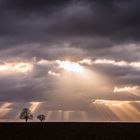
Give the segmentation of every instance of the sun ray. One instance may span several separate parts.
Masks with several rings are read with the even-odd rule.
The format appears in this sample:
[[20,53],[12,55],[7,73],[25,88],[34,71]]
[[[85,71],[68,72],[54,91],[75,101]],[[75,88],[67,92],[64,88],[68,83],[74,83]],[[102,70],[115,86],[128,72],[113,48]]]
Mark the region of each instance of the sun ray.
[[47,114],[46,113],[47,117],[46,116],[48,122],[51,118],[51,116],[53,111],[48,111],[46,112]]
[[2,107],[1,105],[0,108],[0,118],[1,118],[11,110],[11,108],[7,108],[11,105],[13,104],[11,103],[3,103]]
[[32,113],[34,113],[41,103],[39,102],[31,102],[31,104],[30,109]]

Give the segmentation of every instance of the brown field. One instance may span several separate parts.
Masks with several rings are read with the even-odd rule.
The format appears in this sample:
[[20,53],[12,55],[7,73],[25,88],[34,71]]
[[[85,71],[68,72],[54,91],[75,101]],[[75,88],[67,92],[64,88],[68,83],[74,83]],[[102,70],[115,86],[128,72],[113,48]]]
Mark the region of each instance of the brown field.
[[57,122],[45,122],[43,123],[0,123],[0,140],[35,140],[39,139],[44,140],[82,140],[80,139],[89,140],[120,140],[135,139],[139,136],[140,132],[140,123],[91,123],[81,123],[71,122],[67,123]]

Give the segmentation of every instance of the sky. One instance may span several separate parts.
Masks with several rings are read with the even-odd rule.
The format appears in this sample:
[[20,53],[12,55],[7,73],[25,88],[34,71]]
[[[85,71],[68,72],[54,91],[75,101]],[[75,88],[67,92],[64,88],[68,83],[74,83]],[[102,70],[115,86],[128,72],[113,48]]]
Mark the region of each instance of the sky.
[[119,121],[140,122],[140,20],[139,16],[140,12],[140,0],[58,0],[0,0],[0,122],[16,121],[20,121],[19,114],[23,108],[29,108],[34,115],[34,121],[37,121],[36,116],[39,114],[46,114],[46,121],[87,121],[91,122],[98,121]]

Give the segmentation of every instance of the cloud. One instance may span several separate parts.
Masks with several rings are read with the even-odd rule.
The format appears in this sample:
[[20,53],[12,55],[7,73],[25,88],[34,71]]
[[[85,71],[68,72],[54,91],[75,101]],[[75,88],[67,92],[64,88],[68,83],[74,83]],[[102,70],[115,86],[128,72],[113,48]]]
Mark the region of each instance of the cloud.
[[60,74],[58,73],[52,72],[51,70],[47,72],[49,73],[48,74],[55,76],[60,76]]
[[[8,68],[2,72],[8,71],[13,73],[9,74],[5,73],[5,75],[1,74],[0,78],[1,100],[6,101],[17,101],[17,102],[21,100],[26,101],[47,101],[51,99],[56,100],[56,97],[61,99],[63,103],[65,99],[66,101],[75,98],[77,101],[82,98],[86,98],[84,100],[89,103],[93,97],[98,98],[102,97],[106,99],[134,99],[134,100],[138,97],[138,93],[137,95],[130,92],[128,95],[126,90],[122,97],[119,93],[116,98],[113,93],[113,87],[122,86],[139,86],[139,73],[136,74],[135,71],[131,71],[127,67],[132,67],[128,64],[124,66],[122,65],[127,63],[122,63],[113,61],[101,61],[88,59],[85,59],[77,61],[77,62],[57,60],[47,60],[43,59],[38,61],[36,59],[32,62],[25,63],[17,62],[7,63],[9,67],[4,68]],[[121,66],[122,73],[114,71],[116,69],[120,70]],[[109,82],[114,78],[115,82]],[[97,62],[103,62],[103,66],[101,63],[98,64]],[[134,73],[138,78],[133,77]],[[133,97],[128,97],[131,93]],[[128,78],[126,72],[129,73]],[[81,68],[83,72],[81,74]],[[137,68],[136,71],[140,71]],[[99,88],[100,85],[103,88]],[[111,71],[112,67],[114,69]],[[105,69],[107,66],[107,70]],[[30,71],[29,73],[28,67]],[[13,72],[14,69],[14,74]],[[109,62],[109,66],[108,63]]]
[[17,72],[21,73],[19,72],[24,73],[25,73],[25,74],[31,71],[33,66],[34,65],[24,62],[20,62],[18,63],[6,63],[2,65],[0,65],[0,70],[1,74],[5,75],[3,74],[7,73],[5,74],[10,73],[8,74],[16,72],[19,73]]
[[139,8],[138,8],[140,4],[138,0],[133,1],[131,0],[127,1],[123,0],[123,1],[110,0],[109,2],[105,3],[102,1],[95,1],[97,0],[91,1],[59,1],[61,2],[53,1],[54,2],[41,0],[40,2],[35,2],[31,0],[22,2],[16,0],[12,1],[12,3],[8,0],[5,1],[1,0],[1,18],[3,18],[1,25],[1,38],[5,40],[9,39],[8,43],[12,39],[18,42],[23,40],[29,42],[41,42],[46,40],[50,41],[51,40],[54,42],[57,38],[62,39],[66,38],[68,39],[74,37],[102,37],[109,38],[112,40],[117,40],[121,41],[128,40],[126,41],[133,40],[139,40],[139,20],[138,16]]
[[96,60],[92,63],[99,64],[106,64],[118,66],[123,67],[131,67],[136,69],[139,70],[140,66],[140,62],[131,62],[121,61],[117,62],[113,60],[101,59],[97,59],[99,60]]
[[[30,0],[18,1],[20,0],[0,0],[0,73],[0,101],[11,102],[31,102],[26,105],[38,105],[34,102],[49,102],[49,109],[56,110],[80,110],[85,111],[90,110],[90,104],[93,99],[99,104],[101,102],[105,103],[105,100],[110,101],[110,105],[112,100],[121,101],[128,101],[128,104],[139,100],[140,66],[140,41],[139,43],[140,36],[139,21],[140,3],[138,0],[110,0],[106,1],[102,0],[59,0],[61,1],[53,0],[49,1],[43,0],[38,1]],[[78,75],[73,72],[65,70],[72,69],[70,70],[83,68],[83,73]],[[97,115],[99,111],[94,108]],[[132,107],[128,106],[126,108],[132,109]],[[13,116],[12,112],[8,112]],[[92,115],[89,115],[89,120]]]
[[115,87],[113,91],[114,93],[118,93],[121,92],[119,93],[127,92],[132,94],[133,95],[137,96],[139,100],[140,94],[140,90],[139,92],[140,87],[138,86],[129,86],[131,87],[127,86],[129,87],[122,87],[118,88],[120,87]]

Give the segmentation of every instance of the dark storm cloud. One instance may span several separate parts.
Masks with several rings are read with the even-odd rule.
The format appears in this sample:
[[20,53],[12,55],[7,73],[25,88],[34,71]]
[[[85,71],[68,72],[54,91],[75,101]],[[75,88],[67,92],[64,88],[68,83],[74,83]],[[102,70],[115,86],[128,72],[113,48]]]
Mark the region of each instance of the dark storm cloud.
[[54,31],[54,33],[69,35],[69,34],[73,35],[98,36],[108,37],[113,39],[116,40],[122,40],[127,39],[125,40],[132,39],[139,39],[139,23],[140,21],[138,17],[140,12],[139,8],[140,6],[140,2],[136,0],[132,1],[117,1],[113,0],[108,2],[99,1],[101,2],[94,1],[91,4],[91,2],[84,3],[86,4],[71,5],[62,9],[61,11],[56,13],[53,18],[54,22],[50,24],[50,31]]
[[[74,49],[78,48],[86,52],[81,56],[88,56],[96,58],[100,57],[113,59],[120,60],[132,61],[140,59],[138,52],[139,44],[139,17],[138,19],[140,3],[138,0],[131,0],[127,1],[123,0],[110,0],[106,2],[101,0],[87,1],[82,0],[60,1],[36,1],[28,0],[22,1],[12,0],[14,1],[6,0],[7,1],[1,0],[0,8],[1,10],[0,16],[1,20],[0,27],[0,40],[1,58],[6,58],[19,57],[25,59],[31,59],[32,57],[36,57],[40,59],[56,59],[60,56],[64,56],[68,54],[73,55]],[[129,51],[127,45],[132,44],[132,43],[137,44],[133,52]],[[80,55],[76,50],[75,55]],[[131,52],[132,55],[127,55]],[[65,46],[66,43],[70,45]],[[52,51],[49,50],[53,47]],[[122,48],[119,50],[116,48]],[[2,51],[6,49],[8,51]],[[73,49],[71,53],[71,48]],[[67,52],[64,51],[67,49]]]
[[[129,51],[126,46],[130,43],[138,44],[139,35],[139,17],[138,19],[140,2],[137,0],[128,0],[130,1],[122,0],[110,0],[106,2],[102,0],[86,1],[82,0],[56,1],[49,1],[43,0],[39,1],[27,0],[23,1],[13,0],[14,1],[6,0],[1,0],[0,8],[1,10],[0,16],[1,20],[0,27],[0,49],[3,50],[7,49],[7,51],[1,51],[1,58],[8,57],[6,58],[19,57],[25,59],[31,59],[32,57],[36,57],[40,59],[55,59],[60,56],[64,56],[68,54],[72,56],[75,48],[79,48],[86,52],[82,56],[88,55],[97,58],[99,57],[120,60],[122,59],[128,61],[139,60],[140,58],[137,50],[133,50],[133,55],[128,55]],[[76,51],[75,51],[76,56],[80,54]],[[115,48],[121,48],[120,52]],[[139,48],[139,45],[136,45],[136,48]],[[65,46],[66,43],[70,45]],[[65,50],[62,48],[66,48]],[[74,49],[71,51],[69,50]]]
[[124,0],[120,1],[116,0],[109,0],[107,3],[101,0],[97,1],[96,0],[92,1],[81,1],[77,0],[73,1],[47,1],[43,0],[39,1],[28,0],[22,1],[15,0],[11,1],[9,0],[3,1],[2,0],[0,5],[1,9],[1,13],[0,15],[1,19],[0,30],[1,38],[5,37],[15,38],[17,42],[19,37],[25,40],[31,41],[32,39],[37,41],[41,41],[45,39],[49,39],[51,37],[57,37],[61,36],[63,38],[67,37],[90,36],[108,37],[114,40],[119,40],[139,39],[139,22],[140,22],[139,18],[140,9],[139,11],[140,3],[138,0],[130,0],[128,1]]
[[43,7],[45,7],[49,9],[49,8],[61,6],[68,2],[69,0],[68,1],[62,0],[56,1],[58,0],[26,0],[22,1],[14,0],[10,1],[12,0],[1,0],[1,4],[5,5],[4,6],[4,8],[13,9],[13,10],[17,10],[21,11],[19,10],[26,12],[25,9],[28,11],[29,10],[31,11],[35,11],[43,9]]

